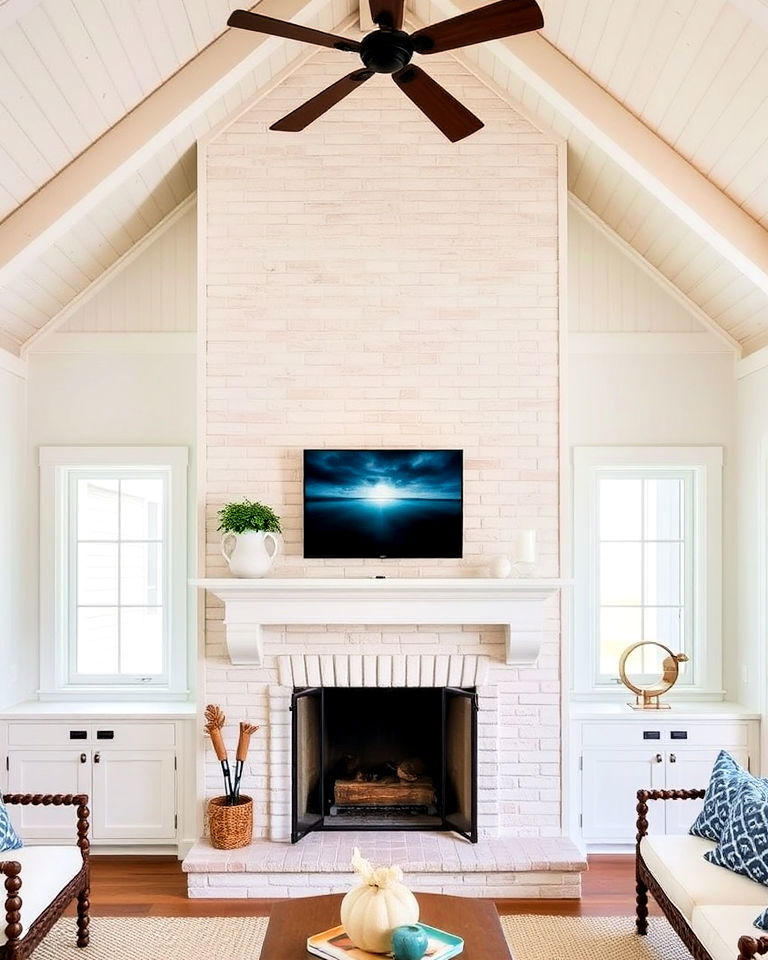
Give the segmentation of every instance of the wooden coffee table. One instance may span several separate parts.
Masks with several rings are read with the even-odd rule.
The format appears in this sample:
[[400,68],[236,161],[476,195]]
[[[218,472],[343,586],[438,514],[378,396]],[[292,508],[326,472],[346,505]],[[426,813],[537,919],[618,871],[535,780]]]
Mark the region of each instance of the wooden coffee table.
[[[493,901],[434,894],[416,893],[420,908],[420,921],[461,936],[466,943],[461,960],[512,960]],[[273,906],[260,960],[304,960],[313,956],[306,951],[307,937],[338,925],[340,921],[340,906],[343,896],[339,894],[283,901]]]

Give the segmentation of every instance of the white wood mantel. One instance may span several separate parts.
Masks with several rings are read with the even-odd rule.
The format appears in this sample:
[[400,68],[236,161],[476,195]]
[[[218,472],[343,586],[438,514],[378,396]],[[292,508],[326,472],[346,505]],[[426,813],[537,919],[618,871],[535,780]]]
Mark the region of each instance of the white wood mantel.
[[572,582],[558,579],[404,578],[333,578],[253,579],[191,579],[192,586],[209,591],[225,603],[225,636],[230,659],[233,664],[261,664],[263,657],[263,627],[271,625],[322,624],[379,625],[386,624],[432,624],[503,625],[506,636],[506,664],[516,666],[533,666],[538,658],[545,627],[545,600]]

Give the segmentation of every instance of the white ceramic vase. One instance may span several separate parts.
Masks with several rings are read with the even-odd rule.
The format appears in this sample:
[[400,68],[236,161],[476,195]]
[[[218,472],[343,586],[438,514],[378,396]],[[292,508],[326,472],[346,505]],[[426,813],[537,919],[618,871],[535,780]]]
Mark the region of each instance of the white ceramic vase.
[[[228,531],[222,536],[221,551],[226,560],[233,576],[244,578],[260,578],[267,575],[280,549],[280,542],[276,536],[270,532],[256,531],[247,531],[237,534]],[[271,554],[267,547],[268,540],[273,544]]]

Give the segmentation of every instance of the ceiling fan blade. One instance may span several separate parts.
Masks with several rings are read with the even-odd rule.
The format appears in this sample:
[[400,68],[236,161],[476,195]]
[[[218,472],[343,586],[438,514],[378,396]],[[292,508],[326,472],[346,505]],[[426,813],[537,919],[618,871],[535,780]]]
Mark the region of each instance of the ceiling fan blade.
[[392,76],[395,81],[412,101],[441,131],[450,141],[455,142],[473,134],[484,126],[482,122],[439,84],[417,66],[409,65]]
[[402,29],[405,0],[369,0],[372,21],[381,27],[388,27],[397,30]]
[[337,49],[348,52],[356,52],[360,50],[360,43],[337,35],[325,33],[302,25],[280,20],[243,10],[236,10],[230,16],[227,22],[228,26],[262,33]]
[[359,86],[373,76],[373,72],[365,69],[354,72],[336,82],[286,116],[271,125],[269,129],[287,132],[300,132],[351,93]]
[[475,10],[421,29],[410,36],[415,50],[422,54],[438,53],[492,40],[516,35],[540,29],[544,23],[543,15],[535,0],[500,0]]

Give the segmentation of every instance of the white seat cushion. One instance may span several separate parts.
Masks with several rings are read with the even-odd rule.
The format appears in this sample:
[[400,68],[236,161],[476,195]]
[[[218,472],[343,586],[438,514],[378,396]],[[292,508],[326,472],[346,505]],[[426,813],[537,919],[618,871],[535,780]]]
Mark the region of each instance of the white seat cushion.
[[[739,954],[737,947],[739,937],[748,936],[758,938],[766,933],[752,926],[757,915],[754,906],[708,905],[694,908],[691,925],[695,933],[713,960],[734,960]],[[768,898],[764,898],[764,902],[768,903]]]
[[751,908],[757,908],[755,915],[768,904],[768,888],[745,877],[703,860],[703,854],[716,846],[712,841],[690,835],[646,836],[641,842],[641,852],[647,866],[670,900],[690,923],[696,905],[747,905]]
[[[23,927],[22,938],[26,935],[31,925],[51,903],[65,886],[79,873],[82,867],[82,856],[79,847],[67,845],[68,846],[30,846],[0,854],[0,859],[6,861],[17,861],[23,866],[20,875],[22,883],[20,895],[22,901],[21,920]],[[0,945],[6,943],[5,922],[0,927]],[[0,903],[4,917],[4,890],[0,884]]]

